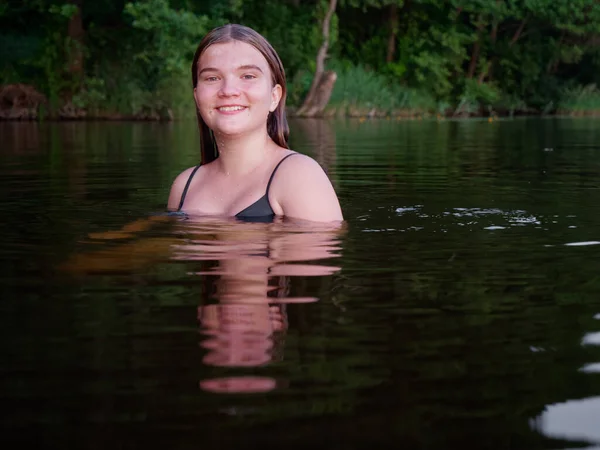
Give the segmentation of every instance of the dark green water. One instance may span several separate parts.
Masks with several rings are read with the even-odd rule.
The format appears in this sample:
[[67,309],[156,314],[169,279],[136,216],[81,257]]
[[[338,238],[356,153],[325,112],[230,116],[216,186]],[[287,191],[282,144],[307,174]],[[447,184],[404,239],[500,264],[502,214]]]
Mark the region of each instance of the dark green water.
[[195,124],[0,124],[1,233],[0,372],[1,442],[38,448],[307,448],[569,448],[600,445],[600,135],[598,120],[538,119],[492,122],[292,122],[292,148],[311,155],[326,168],[338,192],[348,224],[345,235],[288,223],[261,225],[212,220],[180,220],[152,214],[162,212],[173,176],[196,162],[197,142]]

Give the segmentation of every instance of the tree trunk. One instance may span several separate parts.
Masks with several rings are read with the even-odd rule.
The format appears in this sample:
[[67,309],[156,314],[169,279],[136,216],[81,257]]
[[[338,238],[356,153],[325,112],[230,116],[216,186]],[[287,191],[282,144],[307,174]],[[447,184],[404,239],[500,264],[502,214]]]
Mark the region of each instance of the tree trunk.
[[[487,70],[482,71],[478,78],[478,84],[482,84],[486,77],[491,80],[492,78],[493,68],[497,59],[497,56],[494,56],[489,60]],[[492,46],[495,46],[497,40],[498,26],[499,24],[497,19],[494,19],[491,30],[490,35],[490,39]]]
[[[486,77],[492,80],[492,74],[493,68],[498,59],[495,55],[489,62],[487,70],[483,71],[478,78],[478,82],[479,84],[483,83]],[[509,47],[512,47],[518,40],[521,36],[527,21],[529,17],[525,17],[520,24],[509,43]],[[493,26],[492,31],[490,36],[492,44],[496,44],[497,36],[498,24],[496,20]]]
[[389,11],[390,16],[389,21],[390,31],[388,39],[386,59],[386,63],[390,63],[393,62],[395,54],[398,25],[398,8],[396,4],[391,4]]
[[512,46],[517,42],[521,35],[527,22],[528,18],[529,17],[525,17],[521,22],[518,28],[514,34],[513,37],[510,42],[510,46]]
[[75,79],[82,79],[84,70],[83,59],[84,55],[83,54],[85,31],[84,30],[82,16],[82,6],[83,0],[69,0],[69,3],[73,4],[77,8],[75,13],[71,17],[68,24],[68,36],[71,41],[68,66],[69,71]]
[[[546,68],[546,73],[549,74],[554,73],[557,71],[559,63],[560,63],[560,58],[556,56],[553,56],[549,61]],[[562,44],[563,44],[565,36],[565,31],[562,31],[561,36],[558,43],[559,49]]]
[[316,58],[316,68],[314,77],[308,93],[301,107],[297,112],[298,116],[313,117],[322,113],[328,102],[337,76],[334,72],[325,72],[325,62],[329,45],[330,22],[337,5],[337,0],[329,0],[329,6],[322,23],[322,27],[323,41]]
[[479,23],[477,27],[476,41],[474,43],[470,62],[466,78],[472,79],[475,73],[477,66],[479,58],[481,47],[481,33],[484,26],[482,20],[481,15],[477,18]]
[[472,79],[475,73],[477,66],[481,46],[480,41],[478,36],[477,40],[474,44],[471,59],[468,70],[466,78],[471,79]]
[[68,2],[76,7],[75,13],[70,17],[67,28],[66,56],[67,60],[65,78],[66,84],[66,88],[61,94],[64,104],[59,113],[60,116],[70,118],[78,117],[79,112],[72,108],[72,100],[74,95],[81,90],[84,76],[84,42],[85,34],[82,17],[82,8],[83,0],[68,0]]

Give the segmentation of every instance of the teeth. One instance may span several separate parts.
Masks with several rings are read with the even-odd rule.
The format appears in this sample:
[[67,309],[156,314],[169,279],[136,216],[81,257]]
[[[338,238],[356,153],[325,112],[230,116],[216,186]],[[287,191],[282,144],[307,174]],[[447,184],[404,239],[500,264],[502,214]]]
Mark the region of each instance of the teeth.
[[244,109],[244,107],[240,106],[232,106],[230,107],[223,107],[217,108],[221,111],[227,112],[236,111]]

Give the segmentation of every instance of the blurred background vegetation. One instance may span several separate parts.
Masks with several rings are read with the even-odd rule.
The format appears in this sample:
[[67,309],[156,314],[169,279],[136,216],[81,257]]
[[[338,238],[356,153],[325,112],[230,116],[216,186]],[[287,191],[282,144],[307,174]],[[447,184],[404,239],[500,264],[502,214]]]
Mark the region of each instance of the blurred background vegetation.
[[[449,115],[454,116],[532,114],[598,114],[600,110],[600,1],[588,0],[339,0],[332,24],[327,69],[337,71],[338,78],[326,113],[353,116]],[[263,34],[278,50],[286,68],[289,82],[289,106],[300,105],[310,86],[321,36],[320,23],[330,0],[24,0],[17,2],[2,0],[0,4],[0,87],[24,83],[44,95],[43,111],[65,118],[93,117],[116,118],[166,119],[194,117],[189,67],[196,45],[205,33],[217,25],[233,22],[248,25]],[[0,101],[5,108],[12,103],[8,91],[1,91]]]

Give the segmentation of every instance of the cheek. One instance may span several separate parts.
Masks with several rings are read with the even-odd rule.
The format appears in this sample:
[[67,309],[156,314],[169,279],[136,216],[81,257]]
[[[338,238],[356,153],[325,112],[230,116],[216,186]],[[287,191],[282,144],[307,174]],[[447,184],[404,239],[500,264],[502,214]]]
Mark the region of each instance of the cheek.
[[206,89],[197,89],[194,95],[195,100],[197,108],[201,116],[205,123],[211,123],[214,113],[212,106],[214,103],[214,95],[211,95],[210,91]]
[[198,105],[201,109],[212,108],[210,107],[216,103],[220,87],[216,84],[211,85],[198,85],[195,91],[195,98]]
[[210,94],[207,89],[203,88],[197,88],[194,96],[198,107],[203,109],[206,108],[209,103],[208,100],[210,98]]
[[259,103],[269,105],[271,104],[272,100],[271,88],[267,85],[255,85],[247,89],[247,94],[255,103]]

